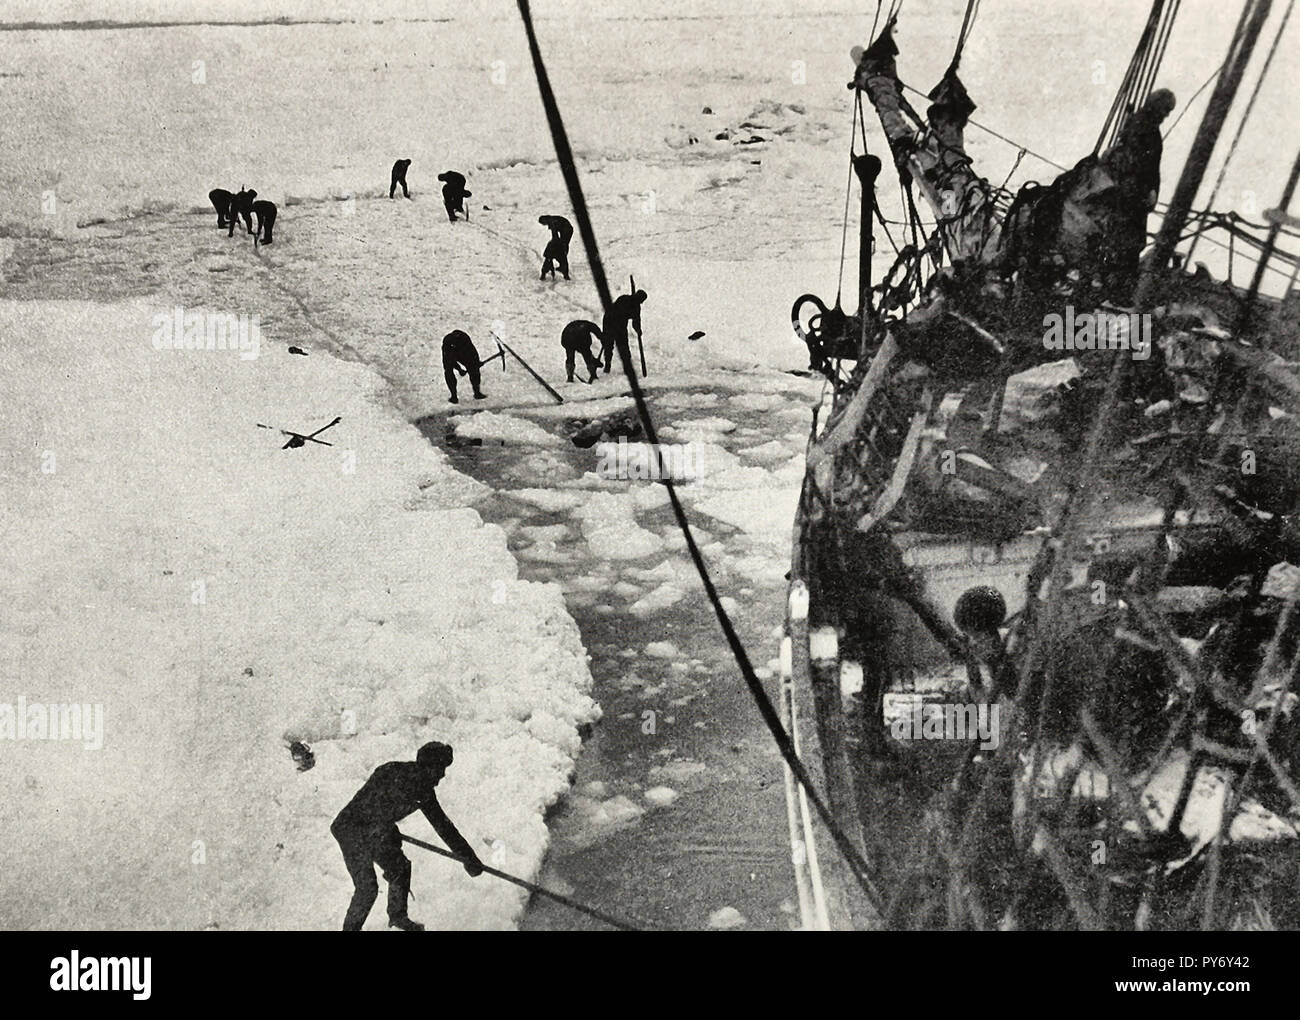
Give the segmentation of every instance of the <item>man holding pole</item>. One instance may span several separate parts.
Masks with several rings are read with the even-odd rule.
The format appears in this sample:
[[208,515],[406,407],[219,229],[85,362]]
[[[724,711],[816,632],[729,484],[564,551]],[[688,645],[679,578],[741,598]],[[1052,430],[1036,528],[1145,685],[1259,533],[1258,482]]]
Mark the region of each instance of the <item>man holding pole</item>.
[[379,893],[373,864],[379,864],[388,883],[388,916],[390,926],[409,931],[422,931],[424,926],[407,917],[407,903],[410,887],[411,863],[402,850],[397,822],[419,809],[447,846],[460,858],[467,873],[473,878],[483,873],[483,867],[476,854],[443,811],[434,790],[454,758],[451,746],[435,741],[420,747],[415,762],[389,762],[377,767],[362,787],[331,824],[331,832],[338,842],[355,888],[343,925],[343,931],[360,931]]
[[[602,340],[602,351],[605,375],[610,373],[613,353],[617,344],[619,351],[627,351],[630,359],[628,330],[629,324],[634,328],[640,345],[642,337],[642,328],[640,318],[641,305],[647,300],[647,293],[642,290],[635,290],[631,295],[621,295],[615,299],[610,308],[603,317]],[[643,377],[645,373],[644,355],[642,351],[641,360]]]

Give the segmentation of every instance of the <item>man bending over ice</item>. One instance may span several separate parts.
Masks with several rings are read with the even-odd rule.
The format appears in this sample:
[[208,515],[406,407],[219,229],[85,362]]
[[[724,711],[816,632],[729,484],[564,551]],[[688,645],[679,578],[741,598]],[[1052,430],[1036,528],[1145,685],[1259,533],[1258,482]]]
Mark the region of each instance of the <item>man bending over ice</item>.
[[438,176],[438,180],[445,182],[442,191],[445,208],[451,222],[456,222],[456,213],[461,212],[468,220],[468,214],[465,209],[464,200],[473,194],[466,189],[466,180],[463,175],[455,171],[446,171]]
[[273,243],[273,227],[277,213],[277,206],[273,202],[266,200],[258,200],[252,203],[251,208],[256,217],[256,228],[254,232],[254,241],[255,247],[259,242],[265,246]]
[[240,191],[232,198],[227,214],[228,236],[233,236],[234,227],[241,218],[249,235],[254,233],[252,221],[252,209],[253,203],[257,196],[257,192],[251,189],[247,190],[241,187]]
[[226,220],[235,196],[225,189],[214,189],[208,193],[210,201],[216,210],[219,229],[227,226]]
[[444,337],[442,349],[445,382],[449,390],[451,403],[458,403],[456,374],[468,374],[475,399],[484,399],[486,395],[480,391],[480,371],[481,361],[471,338],[463,330],[453,330]]
[[590,376],[588,383],[594,382],[601,363],[592,350],[593,339],[600,340],[602,336],[600,327],[588,320],[579,319],[569,322],[562,331],[562,346],[566,355],[565,365],[568,382],[574,382],[575,356],[581,354]]
[[569,247],[574,230],[573,226],[565,217],[556,215],[542,215],[537,222],[551,230],[551,238],[544,250],[540,279],[545,279],[548,273],[554,281],[557,267],[566,280],[570,280],[568,261]]
[[435,788],[454,759],[451,746],[435,741],[420,747],[415,762],[389,762],[379,766],[331,824],[331,832],[338,842],[355,888],[343,925],[343,931],[360,931],[379,893],[373,864],[379,864],[388,883],[387,909],[390,926],[411,932],[425,928],[406,914],[412,865],[402,850],[397,822],[419,809],[450,850],[463,858],[464,869],[473,878],[484,870],[476,854],[443,811],[436,798]]

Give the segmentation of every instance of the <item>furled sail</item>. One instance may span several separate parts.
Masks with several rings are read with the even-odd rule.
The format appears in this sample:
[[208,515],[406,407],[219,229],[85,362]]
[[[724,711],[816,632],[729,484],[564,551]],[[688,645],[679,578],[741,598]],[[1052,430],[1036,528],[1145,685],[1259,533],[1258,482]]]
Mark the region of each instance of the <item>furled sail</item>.
[[975,107],[952,65],[930,95],[932,104],[923,120],[904,97],[894,62],[898,52],[891,21],[874,43],[861,54],[853,83],[866,94],[881,122],[900,173],[914,181],[934,211],[950,259],[955,262],[973,258],[986,261],[996,255],[999,233],[997,208],[988,182],[974,172],[964,144],[964,128]]

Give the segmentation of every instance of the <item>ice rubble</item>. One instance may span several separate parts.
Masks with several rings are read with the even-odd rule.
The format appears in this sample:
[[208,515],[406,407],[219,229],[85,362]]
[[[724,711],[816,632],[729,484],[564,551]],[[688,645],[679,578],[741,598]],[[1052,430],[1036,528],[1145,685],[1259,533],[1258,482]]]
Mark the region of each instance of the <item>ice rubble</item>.
[[484,411],[469,415],[458,415],[453,418],[455,433],[461,437],[542,446],[557,445],[561,442],[560,438],[531,422],[512,416],[489,411]]

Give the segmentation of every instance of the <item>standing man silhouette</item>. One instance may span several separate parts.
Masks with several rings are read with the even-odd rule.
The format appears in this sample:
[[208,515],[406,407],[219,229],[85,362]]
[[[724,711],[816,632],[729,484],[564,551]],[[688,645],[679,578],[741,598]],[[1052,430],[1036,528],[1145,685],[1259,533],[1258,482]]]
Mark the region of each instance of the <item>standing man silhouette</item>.
[[410,919],[407,910],[412,865],[403,853],[397,822],[419,809],[450,850],[463,859],[464,869],[473,878],[484,870],[476,854],[443,811],[436,798],[435,788],[454,759],[451,746],[435,741],[421,746],[414,762],[389,762],[379,766],[331,824],[331,832],[338,842],[355,888],[343,925],[343,931],[360,931],[379,893],[373,865],[379,864],[388,883],[388,925],[407,931],[421,931],[425,926]]
[[408,159],[399,159],[393,165],[391,172],[390,191],[389,196],[392,200],[399,183],[403,191],[404,197],[410,198],[406,180],[406,173],[412,161]]
[[1138,282],[1141,253],[1147,242],[1147,222],[1157,203],[1161,183],[1160,168],[1163,151],[1161,125],[1177,105],[1171,90],[1161,88],[1152,91],[1141,108],[1131,116],[1113,146],[1101,156],[1101,164],[1110,171],[1116,182],[1118,215],[1114,219],[1108,238],[1113,251],[1114,278],[1118,300],[1127,301]]
[[620,351],[628,349],[629,340],[628,329],[630,324],[635,330],[639,339],[642,334],[640,315],[641,305],[647,300],[647,293],[643,290],[638,290],[630,295],[621,295],[615,299],[610,308],[603,318],[603,330],[602,349],[605,375],[610,373],[613,353],[616,345]]

